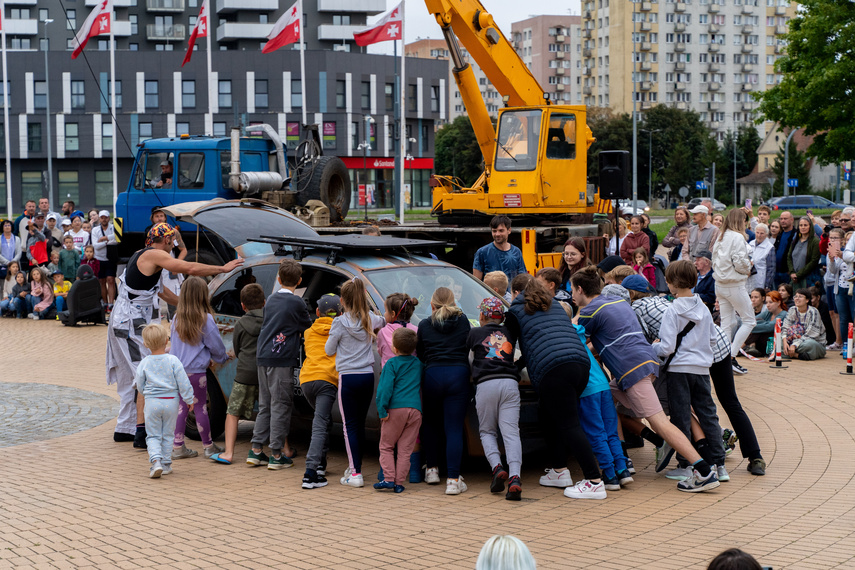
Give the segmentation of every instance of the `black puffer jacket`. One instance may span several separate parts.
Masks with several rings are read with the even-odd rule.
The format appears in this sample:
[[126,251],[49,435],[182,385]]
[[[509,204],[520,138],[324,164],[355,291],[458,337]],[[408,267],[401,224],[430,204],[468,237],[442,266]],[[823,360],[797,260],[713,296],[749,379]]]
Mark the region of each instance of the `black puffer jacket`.
[[469,366],[469,350],[466,345],[471,326],[465,315],[461,314],[447,319],[441,324],[436,324],[429,318],[421,320],[418,326],[416,351],[419,359],[424,363],[426,368],[437,366]]

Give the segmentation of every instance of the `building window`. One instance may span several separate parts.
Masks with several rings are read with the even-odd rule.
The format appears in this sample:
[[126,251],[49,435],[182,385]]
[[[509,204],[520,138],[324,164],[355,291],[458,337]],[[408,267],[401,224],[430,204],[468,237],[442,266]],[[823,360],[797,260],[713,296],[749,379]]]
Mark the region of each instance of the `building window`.
[[364,109],[370,109],[370,82],[361,82],[361,107]]
[[95,171],[95,204],[98,206],[108,206],[113,204],[113,187],[112,170],[107,170],[105,171]]
[[31,42],[29,38],[13,37],[11,39],[11,50],[29,50],[31,46]]
[[140,122],[139,125],[139,143],[150,139],[153,137],[152,122]]
[[113,147],[113,135],[112,122],[105,122],[101,124],[102,146],[102,150],[107,151],[111,151]]
[[41,123],[28,123],[27,128],[27,149],[31,152],[41,152],[42,148],[42,127]]
[[139,51],[139,44],[137,43],[130,43],[129,46],[129,51]]
[[231,80],[220,80],[218,83],[218,100],[220,108],[228,108],[232,107],[232,85]]
[[264,79],[259,80],[255,80],[255,107],[265,109],[269,107],[268,87],[268,80]]
[[82,80],[71,80],[71,103],[72,109],[85,109],[85,82]]
[[384,87],[385,102],[386,110],[391,111],[394,109],[394,84],[387,83]]
[[45,109],[47,106],[47,81],[34,81],[34,107],[37,109]]
[[292,108],[301,108],[303,104],[302,89],[301,80],[292,79],[291,84],[291,104]]
[[176,125],[176,136],[189,135],[190,133],[189,122],[177,122]]
[[79,151],[79,127],[78,123],[65,123],[65,151]]
[[21,176],[21,193],[22,203],[31,200],[38,201],[39,198],[45,195],[42,171],[22,171]]
[[[77,27],[76,22],[76,9],[66,9],[67,25],[67,29],[75,32]],[[131,32],[134,33],[136,32]]]
[[79,175],[78,171],[58,171],[58,194],[60,201],[70,200],[79,203]]
[[436,113],[440,112],[440,90],[439,86],[431,86],[431,112]]
[[224,122],[215,122],[213,125],[213,136],[218,137],[226,137],[227,124]]
[[138,33],[138,15],[134,14],[130,14],[129,19],[131,27],[131,35],[135,37]]
[[196,91],[195,80],[182,80],[182,107],[185,109],[192,109],[196,107]]
[[346,104],[346,82],[343,80],[336,80],[336,108],[345,108]]
[[333,25],[350,25],[351,21],[350,15],[333,15]]
[[352,135],[352,140],[351,142],[353,150],[359,150],[359,143],[360,145],[359,136],[359,121],[355,121],[351,123]]
[[49,39],[47,38],[40,38],[39,41],[40,51],[49,51]]
[[407,107],[409,111],[417,111],[417,85],[407,85],[407,101],[408,99]]
[[0,152],[5,152],[5,125],[1,124],[0,125]]
[[157,80],[145,80],[145,107],[149,109],[155,109],[159,107],[159,86]]
[[[116,108],[121,110],[122,106],[122,84],[121,80],[116,80]],[[112,106],[112,81],[108,81],[107,88],[107,102],[108,106]]]

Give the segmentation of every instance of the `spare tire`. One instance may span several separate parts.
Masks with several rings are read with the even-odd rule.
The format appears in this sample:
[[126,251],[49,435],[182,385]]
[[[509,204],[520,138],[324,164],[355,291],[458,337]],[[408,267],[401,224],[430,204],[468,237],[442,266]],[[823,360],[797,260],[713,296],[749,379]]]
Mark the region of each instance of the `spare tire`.
[[317,160],[308,162],[298,169],[292,183],[292,189],[297,192],[297,203],[303,207],[309,200],[321,200],[329,209],[331,222],[336,222],[344,220],[349,210],[351,195],[351,183],[348,170],[341,158],[330,156],[321,156]]

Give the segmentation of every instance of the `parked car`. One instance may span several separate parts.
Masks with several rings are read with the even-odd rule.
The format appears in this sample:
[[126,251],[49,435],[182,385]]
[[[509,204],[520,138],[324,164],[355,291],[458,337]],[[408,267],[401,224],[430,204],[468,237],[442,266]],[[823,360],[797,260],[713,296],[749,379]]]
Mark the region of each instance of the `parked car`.
[[[309,226],[288,212],[256,200],[218,201],[177,204],[162,209],[178,221],[198,224],[207,232],[213,233],[245,259],[243,266],[229,273],[216,276],[208,282],[212,305],[227,349],[231,350],[233,326],[243,313],[239,300],[240,288],[249,283],[259,283],[268,296],[279,289],[276,278],[280,261],[286,258],[298,259],[303,267],[302,283],[295,293],[304,299],[314,319],[318,299],[325,293],[338,293],[343,282],[356,278],[364,280],[374,310],[383,313],[385,296],[395,292],[405,292],[420,301],[411,320],[414,325],[430,315],[430,299],[436,287],[447,286],[453,290],[457,303],[474,326],[478,326],[479,305],[483,299],[496,294],[468,272],[430,256],[410,253],[444,245],[438,242],[381,236],[354,235],[320,236]],[[236,362],[232,360],[215,370],[208,369],[209,412],[212,432],[217,437],[223,430],[227,403],[234,381]],[[295,408],[292,421],[295,429],[310,429],[313,412],[300,391],[299,370],[295,376]],[[467,446],[470,454],[481,453],[476,417],[473,406],[468,417]],[[367,427],[379,433],[379,420],[372,400]],[[533,405],[536,400],[532,387],[524,385],[522,389],[524,399]],[[536,409],[521,413],[522,421],[536,422]],[[195,419],[188,418],[187,437],[196,438]],[[380,372],[379,356],[375,352],[375,384]],[[341,418],[336,406],[333,413],[335,422],[340,430]]]
[[847,206],[844,204],[839,204],[820,196],[812,195],[803,195],[801,196],[788,196],[771,199],[767,204],[774,210],[796,210],[819,209],[842,209]]
[[626,218],[630,218],[634,215],[640,215],[650,211],[649,205],[643,200],[637,200],[636,205],[636,209],[633,213],[633,202],[630,198],[629,200],[618,200],[621,216]]
[[[709,198],[697,197],[699,198],[694,198],[688,202],[687,207],[690,210],[696,206],[701,205],[702,201],[709,200]],[[725,204],[713,198],[712,202],[714,211],[723,211],[727,208]]]

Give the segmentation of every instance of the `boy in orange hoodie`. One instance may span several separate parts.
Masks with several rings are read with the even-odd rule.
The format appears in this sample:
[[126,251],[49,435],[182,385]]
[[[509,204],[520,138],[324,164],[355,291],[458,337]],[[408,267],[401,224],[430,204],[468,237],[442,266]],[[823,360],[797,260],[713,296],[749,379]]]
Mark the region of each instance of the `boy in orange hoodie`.
[[314,410],[311,441],[306,457],[306,468],[302,482],[302,489],[311,489],[327,486],[325,472],[330,433],[332,425],[332,409],[337,396],[338,386],[338,376],[335,366],[335,356],[327,356],[324,348],[328,338],[333,319],[341,314],[340,298],[332,293],[319,298],[316,313],[318,317],[309,329],[304,332],[304,341],[306,357],[300,372],[300,383],[303,394]]

